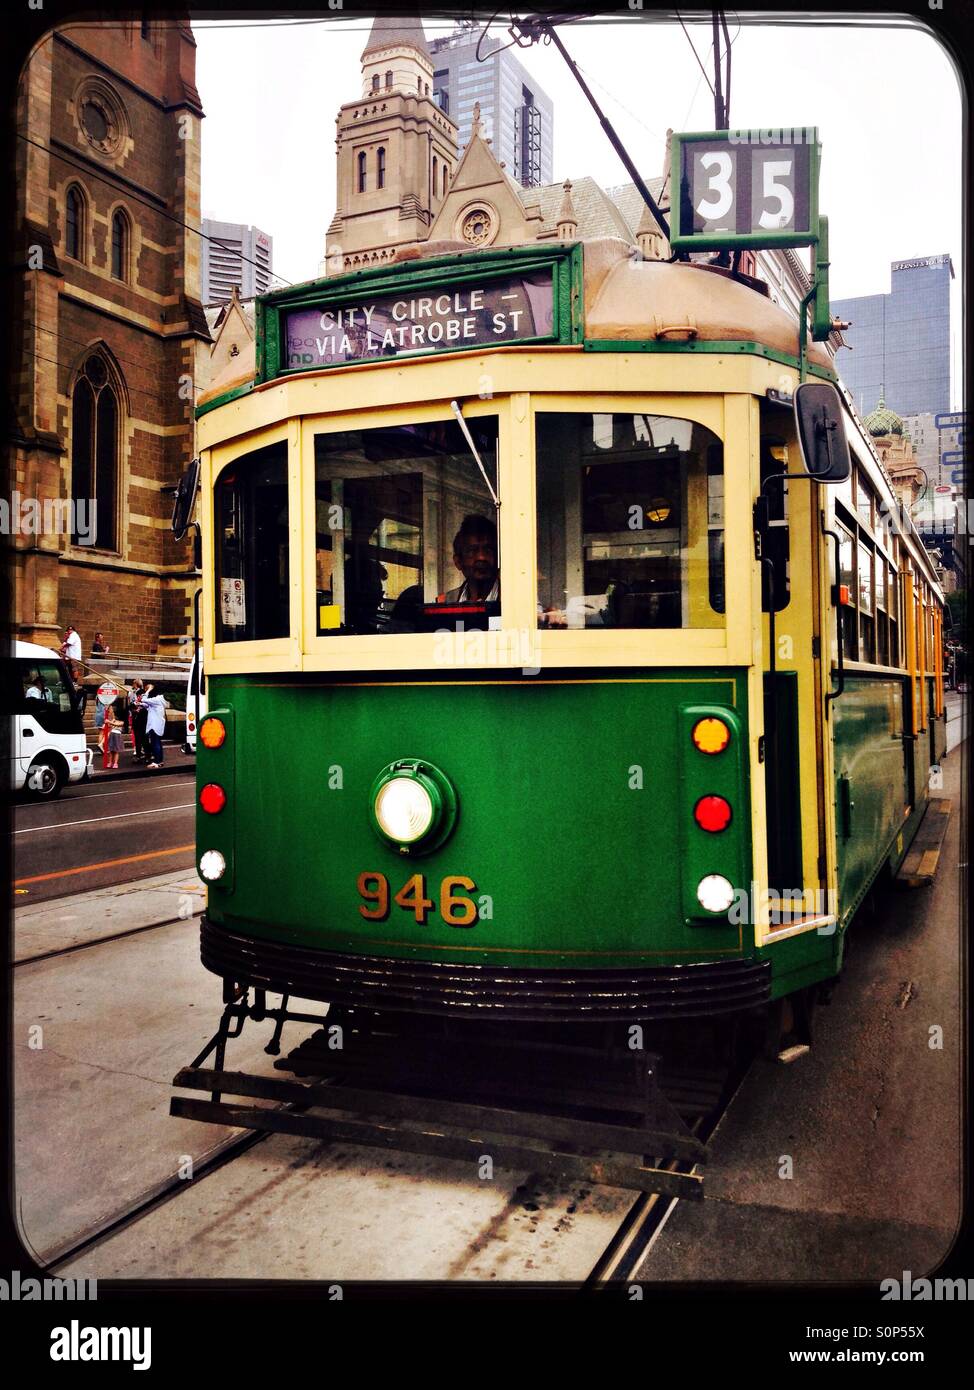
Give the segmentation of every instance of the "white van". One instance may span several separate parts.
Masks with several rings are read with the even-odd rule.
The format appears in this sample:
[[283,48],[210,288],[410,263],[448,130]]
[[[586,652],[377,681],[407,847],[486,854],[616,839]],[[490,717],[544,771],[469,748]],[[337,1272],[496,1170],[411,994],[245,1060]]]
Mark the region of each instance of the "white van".
[[186,708],[186,735],[183,747],[184,753],[196,754],[198,726],[206,712],[205,680],[202,669],[201,653],[198,647],[192,661],[187,685]]
[[89,775],[94,752],[86,746],[82,707],[61,657],[52,649],[16,640],[12,655],[3,657],[4,704],[11,712],[12,745],[9,754],[11,766],[10,783],[14,791],[25,791],[42,798],[56,798],[67,783],[80,781]]

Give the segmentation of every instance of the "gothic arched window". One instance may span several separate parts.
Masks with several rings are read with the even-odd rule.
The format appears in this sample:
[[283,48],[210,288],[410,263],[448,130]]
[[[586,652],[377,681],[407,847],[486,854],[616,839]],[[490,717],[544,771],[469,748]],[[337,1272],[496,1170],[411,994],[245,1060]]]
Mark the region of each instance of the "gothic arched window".
[[79,188],[73,185],[68,191],[66,199],[65,240],[66,254],[79,261],[84,261],[85,219],[85,201]]
[[117,546],[117,500],[119,433],[119,402],[103,359],[96,354],[87,359],[74,388],[72,399],[71,492],[73,501],[76,531],[72,541],[79,545],[83,533],[85,543],[101,549],[115,550]]
[[377,175],[376,186],[380,189],[385,186],[386,152],[384,147],[379,147],[377,151]]
[[361,194],[367,190],[367,182],[366,163],[367,157],[365,151],[359,153],[358,158],[358,190]]
[[111,226],[111,273],[114,278],[124,281],[128,281],[129,249],[129,226],[126,214],[119,208],[113,215]]
[[393,74],[391,70],[385,72],[385,85],[386,89],[391,89],[393,84]]
[[378,92],[380,87],[380,79],[378,74],[373,74],[371,81],[371,89],[373,93]]
[[436,156],[433,156],[432,165],[432,189],[434,198],[437,194],[438,190],[437,173],[438,175],[438,162]]
[[446,196],[447,188],[448,166],[444,163],[442,167],[442,196]]

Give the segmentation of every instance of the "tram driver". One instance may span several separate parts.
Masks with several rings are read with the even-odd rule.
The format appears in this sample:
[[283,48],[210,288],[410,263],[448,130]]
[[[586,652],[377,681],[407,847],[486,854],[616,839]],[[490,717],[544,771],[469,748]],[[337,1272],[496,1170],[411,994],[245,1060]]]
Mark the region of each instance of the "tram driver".
[[495,524],[483,515],[472,514],[465,516],[453,544],[453,561],[456,568],[465,578],[462,584],[438,596],[436,603],[499,602],[499,573],[497,557],[497,533]]

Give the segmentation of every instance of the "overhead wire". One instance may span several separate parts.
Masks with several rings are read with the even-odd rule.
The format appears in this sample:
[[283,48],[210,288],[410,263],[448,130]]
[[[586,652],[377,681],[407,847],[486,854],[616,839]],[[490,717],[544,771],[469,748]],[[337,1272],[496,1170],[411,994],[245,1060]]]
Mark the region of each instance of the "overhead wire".
[[[148,208],[161,217],[193,233],[217,247],[262,270],[268,268],[234,248],[223,243],[218,238],[206,233],[173,214],[159,207],[155,203],[124,186],[123,190],[126,197]],[[93,176],[109,186],[119,189],[119,182],[111,178],[111,171],[102,171],[95,166],[80,163],[68,154],[42,143],[18,130],[18,137],[54,158],[59,159],[85,174]],[[293,283],[273,271],[274,278],[289,287]]]

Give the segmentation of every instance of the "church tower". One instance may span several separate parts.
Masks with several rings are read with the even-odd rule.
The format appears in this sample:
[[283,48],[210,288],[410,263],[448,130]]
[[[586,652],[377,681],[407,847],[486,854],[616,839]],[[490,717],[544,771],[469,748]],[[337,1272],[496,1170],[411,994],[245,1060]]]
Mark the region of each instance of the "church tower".
[[342,105],[337,120],[337,209],[328,230],[323,274],[332,275],[389,261],[397,246],[426,240],[458,164],[457,127],[432,99],[433,65],[421,23],[417,17],[377,17],[362,57],[362,95],[358,100]]

